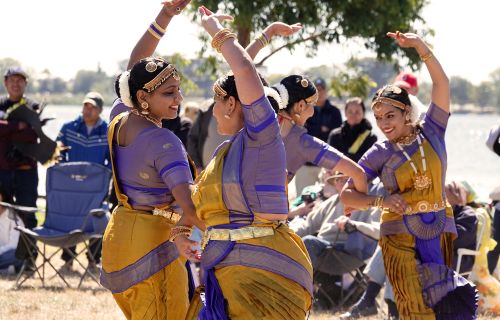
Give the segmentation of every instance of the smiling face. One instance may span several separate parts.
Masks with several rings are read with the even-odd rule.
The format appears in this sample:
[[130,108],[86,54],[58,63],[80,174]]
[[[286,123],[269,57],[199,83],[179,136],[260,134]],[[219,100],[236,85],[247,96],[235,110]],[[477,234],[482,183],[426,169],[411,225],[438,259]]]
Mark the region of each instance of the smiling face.
[[405,112],[400,109],[388,104],[382,103],[378,103],[374,109],[374,114],[376,121],[377,125],[384,134],[388,140],[394,140],[398,138],[408,134],[409,130],[411,129],[410,126],[405,125]]
[[157,119],[175,119],[178,115],[178,110],[183,98],[180,87],[180,80],[171,77],[150,94],[148,94],[143,91],[143,98],[139,97],[139,101],[143,101],[148,102],[150,114]]
[[23,76],[19,75],[15,74],[17,75],[11,75],[7,77],[4,81],[4,84],[7,91],[9,95],[9,99],[12,101],[16,101],[16,102],[20,100],[24,94],[27,85],[27,81]]

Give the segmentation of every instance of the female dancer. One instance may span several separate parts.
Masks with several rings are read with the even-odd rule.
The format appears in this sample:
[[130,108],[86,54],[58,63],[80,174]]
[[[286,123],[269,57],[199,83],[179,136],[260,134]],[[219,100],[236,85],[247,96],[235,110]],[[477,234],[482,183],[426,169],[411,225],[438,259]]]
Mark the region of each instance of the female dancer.
[[[221,22],[232,17],[214,13],[201,6],[202,25],[212,37],[212,46],[222,54],[229,65],[233,74],[218,79],[214,85],[215,101],[213,112],[220,134],[234,135],[231,140],[219,146],[214,157],[197,180],[192,196],[198,215],[206,224],[208,229],[202,242],[203,252],[201,262],[204,274],[206,305],[201,311],[200,318],[208,319],[304,319],[311,305],[312,297],[312,268],[306,251],[301,240],[281,220],[286,219],[288,208],[286,192],[286,176],[285,153],[275,113],[264,93],[264,88],[251,60],[235,39],[236,35],[229,30],[222,27]],[[181,234],[174,241],[185,236]]]
[[[320,167],[331,170],[339,171],[353,179],[356,189],[366,193],[366,178],[361,167],[338,151],[319,139],[309,135],[304,127],[305,122],[313,115],[317,97],[317,90],[313,83],[308,79],[300,75],[291,75],[281,80],[279,84],[272,86],[279,92],[281,103],[275,110],[279,117],[280,133],[285,145],[288,177],[288,181],[292,180],[298,169],[308,162],[312,163]],[[301,29],[300,23],[289,25],[279,22],[275,22],[264,29],[263,33],[255,40],[250,43],[246,50],[253,59],[262,48],[276,35],[288,36]]]
[[[120,204],[114,211],[103,238],[103,246],[101,284],[112,291],[114,298],[127,319],[184,319],[188,306],[188,278],[183,259],[179,258],[178,250],[170,240],[172,227],[179,221],[184,227],[183,231],[186,235],[193,224],[204,230],[204,224],[195,216],[195,209],[190,197],[190,186],[193,180],[186,153],[179,139],[169,130],[161,128],[161,119],[171,119],[177,117],[177,109],[182,99],[179,76],[174,66],[159,58],[141,58],[146,53],[152,53],[162,33],[174,15],[178,14],[190,1],[172,1],[164,5],[156,19],[138,43],[131,56],[131,69],[122,73],[118,79],[117,93],[122,103],[131,111],[116,115],[110,125],[108,136],[113,169],[115,191]],[[187,250],[193,243],[187,239],[178,239],[177,243],[188,258],[194,258],[194,252]]]
[[449,115],[449,81],[440,64],[427,45],[416,34],[387,33],[401,47],[415,49],[425,64],[432,79],[432,102],[421,123],[416,123],[419,117],[412,107],[406,91],[396,86],[388,85],[379,90],[373,99],[372,108],[378,125],[388,140],[375,144],[358,162],[365,170],[369,179],[380,177],[389,196],[385,197],[370,196],[347,187],[341,196],[345,204],[357,208],[371,206],[383,208],[380,245],[382,249],[386,272],[394,290],[398,310],[402,319],[473,319],[475,315],[475,290],[471,284],[450,269],[452,256],[452,240],[457,235],[451,208],[446,200],[444,187],[447,161],[444,137]]

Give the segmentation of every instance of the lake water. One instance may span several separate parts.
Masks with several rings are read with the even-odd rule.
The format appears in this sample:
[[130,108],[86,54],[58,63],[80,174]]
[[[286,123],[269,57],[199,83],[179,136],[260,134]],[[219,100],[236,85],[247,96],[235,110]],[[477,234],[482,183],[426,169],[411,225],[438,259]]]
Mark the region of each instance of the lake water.
[[[489,192],[496,186],[500,186],[500,158],[485,146],[485,142],[490,128],[500,120],[500,116],[496,115],[472,114],[453,114],[449,121],[446,137],[448,157],[448,163],[447,180],[455,179],[466,180],[475,190],[481,200],[487,200]],[[44,128],[45,133],[50,137],[55,139],[62,125],[78,116],[81,110],[81,106],[54,106],[50,105],[44,110],[43,117],[53,117],[56,119],[49,122]],[[40,175],[39,190],[39,194],[45,195],[45,177],[46,167],[40,166],[39,177]],[[105,107],[102,114],[105,119],[108,119],[110,109]],[[376,134],[383,140],[383,134],[375,127]],[[368,119],[374,123],[372,114],[368,114]]]

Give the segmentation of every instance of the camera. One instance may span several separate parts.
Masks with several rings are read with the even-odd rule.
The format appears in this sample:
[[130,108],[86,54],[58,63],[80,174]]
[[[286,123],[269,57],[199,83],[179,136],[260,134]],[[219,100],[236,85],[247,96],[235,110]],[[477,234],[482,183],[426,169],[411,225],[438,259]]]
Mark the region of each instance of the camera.
[[316,199],[316,194],[312,193],[307,193],[309,194],[302,194],[301,197],[302,200],[305,204],[309,204],[315,201]]

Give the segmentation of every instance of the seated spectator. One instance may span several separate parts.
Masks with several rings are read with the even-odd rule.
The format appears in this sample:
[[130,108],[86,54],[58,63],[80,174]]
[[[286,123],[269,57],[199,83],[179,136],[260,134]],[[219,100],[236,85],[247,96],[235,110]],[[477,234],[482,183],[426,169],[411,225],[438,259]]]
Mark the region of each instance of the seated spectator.
[[304,216],[311,212],[313,208],[320,205],[324,201],[332,196],[338,194],[332,181],[336,178],[344,176],[343,174],[335,171],[322,168],[318,176],[318,182],[313,185],[305,187],[300,195],[291,201],[290,210],[288,215],[288,219],[292,219],[297,216]]
[[[16,225],[14,218],[14,214],[13,209],[0,205],[0,272],[4,273],[8,272],[13,273],[13,268],[18,270],[21,268],[23,261],[16,258],[15,253],[19,240],[20,232],[14,229]],[[0,202],[4,202],[10,204],[14,203],[11,196],[3,190],[0,190]],[[18,224],[24,227],[22,220],[18,218]]]
[[[65,152],[61,155],[61,162],[65,162],[86,161],[100,164],[111,168],[111,164],[107,139],[107,131],[108,123],[100,117],[103,109],[103,98],[98,92],[89,92],[84,99],[81,114],[75,120],[65,123],[62,127],[58,135],[57,140],[62,147],[67,147]],[[90,267],[94,269],[100,261],[101,253],[101,240],[90,240],[90,249],[92,253],[92,258],[90,258],[90,253],[87,253]],[[67,250],[71,251],[74,255],[76,253],[75,246],[63,250],[62,258],[65,262],[62,270],[69,271],[72,269],[73,257]]]
[[[397,319],[399,318],[392,291],[392,287],[386,278],[381,249],[378,247],[375,253],[366,266],[364,273],[368,279],[368,285],[363,295],[357,303],[353,306],[349,312],[341,315],[341,319],[355,319],[369,316],[377,314],[376,298],[384,284],[386,285],[385,300],[388,305],[390,319]],[[454,217],[457,230],[457,237],[454,241],[453,264],[453,268],[456,269],[457,253],[459,248],[475,249],[476,245],[477,218],[474,209],[467,204],[474,200],[472,196],[473,190],[467,190],[463,183],[456,182],[452,182],[446,185],[445,190],[447,198],[453,208]],[[469,256],[463,258],[460,272],[470,271],[474,262],[473,257]]]
[[[313,268],[317,267],[318,258],[326,247],[335,243],[336,246],[343,247],[348,237],[347,233],[339,229],[337,223],[344,215],[344,208],[337,194],[327,199],[309,213],[305,218],[299,217],[294,218],[290,223],[290,228],[302,238],[310,256]],[[371,211],[354,211],[351,215],[350,219],[356,221],[361,221],[370,224],[374,221],[378,222],[377,216]],[[327,181],[333,185],[339,193],[349,177],[341,174],[337,174]]]

